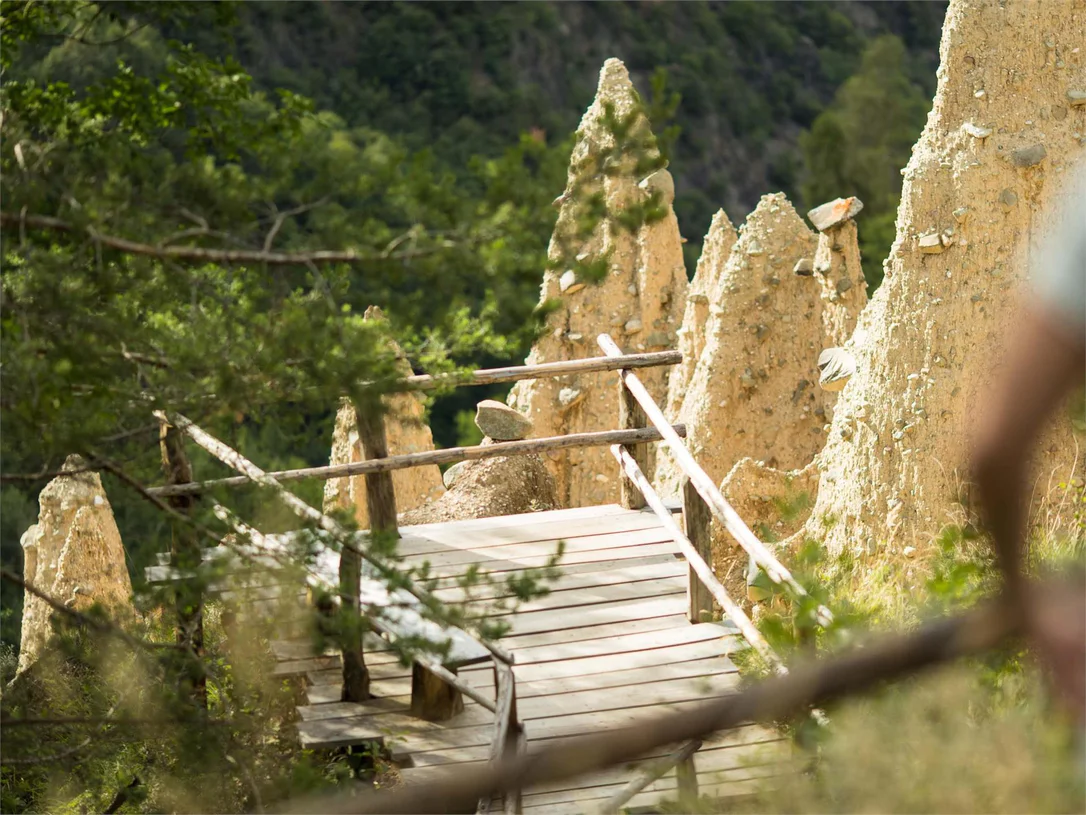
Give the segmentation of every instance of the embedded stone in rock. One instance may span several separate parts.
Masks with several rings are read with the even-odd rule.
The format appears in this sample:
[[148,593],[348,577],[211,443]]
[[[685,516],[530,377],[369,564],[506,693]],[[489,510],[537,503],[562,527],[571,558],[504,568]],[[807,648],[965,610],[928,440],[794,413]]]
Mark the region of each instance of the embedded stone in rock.
[[667,169],[660,169],[644,179],[638,184],[639,188],[650,194],[654,192],[659,192],[663,203],[670,206],[674,202],[675,192],[673,177]]
[[560,291],[565,294],[571,294],[581,290],[585,287],[585,283],[579,281],[573,270],[568,270],[560,276],[559,285]]
[[1086,90],[1082,90],[1072,89],[1073,90],[1068,90],[1066,95],[1071,107],[1077,107],[1086,106]]
[[1012,190],[1008,188],[1002,190],[999,196],[999,201],[1005,212],[1008,211],[1016,205],[1018,200],[1018,195]]
[[919,239],[919,248],[922,253],[931,254],[936,254],[941,253],[944,249],[943,241],[938,233],[922,235]]
[[855,372],[856,367],[855,358],[842,348],[831,348],[823,350],[818,359],[818,368],[820,372],[819,384],[822,389],[833,392],[842,390]]
[[1014,150],[1011,154],[1011,160],[1014,165],[1018,167],[1029,167],[1037,165],[1047,157],[1047,150],[1043,144],[1039,143],[1027,147]]
[[846,198],[839,198],[821,205],[808,212],[807,216],[816,229],[823,232],[852,218],[862,210],[863,204],[859,197],[853,196]]
[[532,429],[534,425],[530,419],[517,411],[500,402],[493,400],[484,400],[477,405],[475,423],[485,436],[495,440],[503,441],[525,439]]
[[802,258],[798,260],[793,268],[793,272],[797,275],[802,276],[811,276],[813,273],[813,258]]
[[447,490],[452,488],[469,463],[468,461],[461,461],[450,466],[443,474],[443,483]]
[[575,388],[565,387],[560,390],[558,395],[559,403],[566,409],[571,408],[583,399],[584,395],[583,391]]
[[969,122],[962,126],[963,131],[974,138],[983,139],[987,138],[993,133],[992,128],[977,125],[971,122]]

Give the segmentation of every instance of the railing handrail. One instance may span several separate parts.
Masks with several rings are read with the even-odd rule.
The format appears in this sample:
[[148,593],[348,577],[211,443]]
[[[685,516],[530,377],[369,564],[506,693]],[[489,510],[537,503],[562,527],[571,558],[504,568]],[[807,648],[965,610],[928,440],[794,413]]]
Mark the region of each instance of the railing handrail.
[[[626,369],[620,369],[620,380],[636,400],[647,418],[660,433],[671,451],[675,461],[716,518],[758,565],[764,569],[770,580],[789,589],[797,596],[804,597],[808,594],[787,569],[754,534],[723,496],[716,485],[672,430],[663,413],[636,374]],[[597,340],[603,351],[614,359],[622,356],[621,350],[610,336],[605,333],[598,336]],[[833,621],[832,612],[820,603],[817,607],[819,623],[824,626]]]
[[730,597],[710,566],[695,548],[681,529],[632,456],[618,444],[610,449],[628,477],[638,486],[650,507],[681,550],[688,563],[728,616],[755,650],[780,672],[786,672],[782,662],[738,604]]
[[[346,547],[351,537],[351,533],[331,517],[315,509],[286,489],[281,484],[235,450],[209,434],[187,418],[179,414],[168,415],[157,410],[156,415],[178,428],[200,446],[224,463],[242,473],[246,478],[274,489],[282,501],[299,516],[316,523],[323,529],[341,539],[341,543]],[[454,629],[484,648],[506,665],[514,663],[512,655],[497,644],[458,629]],[[402,587],[423,605],[435,606],[438,602],[427,592],[409,583]],[[364,548],[356,547],[358,554],[377,568],[384,568],[384,564],[379,563]]]
[[[285,482],[313,478],[324,480],[424,466],[455,463],[461,461],[514,456],[575,447],[608,446],[617,443],[629,445],[659,441],[664,438],[654,427],[636,430],[620,430],[598,431],[463,447],[458,447],[415,453],[394,455],[344,464],[269,472],[265,474],[278,482]],[[240,476],[154,487],[147,489],[148,494],[164,497],[198,493],[211,488],[247,486],[253,483],[253,479],[241,474]],[[680,424],[672,427],[681,438],[686,436],[686,427]]]
[[406,390],[428,390],[443,386],[479,386],[512,382],[531,379],[552,378],[574,374],[612,371],[624,368],[643,368],[676,365],[682,362],[682,352],[675,350],[632,354],[621,354],[618,358],[608,355],[596,357],[477,370],[466,374],[453,373],[432,375],[428,374],[412,375],[402,380]]

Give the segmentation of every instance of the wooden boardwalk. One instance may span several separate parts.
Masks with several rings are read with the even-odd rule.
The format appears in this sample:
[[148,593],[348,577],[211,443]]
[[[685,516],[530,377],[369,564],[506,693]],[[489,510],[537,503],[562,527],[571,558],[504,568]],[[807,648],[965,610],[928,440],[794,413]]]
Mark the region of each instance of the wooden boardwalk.
[[[518,715],[525,727],[529,754],[550,740],[625,728],[664,709],[683,709],[705,699],[733,693],[737,685],[736,668],[728,656],[747,645],[733,624],[688,622],[688,565],[656,514],[612,505],[401,528],[399,550],[410,566],[428,561],[438,579],[436,595],[450,604],[465,600],[455,581],[474,565],[499,578],[522,569],[544,565],[561,539],[566,542],[559,577],[548,595],[522,606],[507,619],[512,629],[500,644],[514,655]],[[362,704],[340,702],[342,679],[339,656],[307,657],[304,643],[275,643],[279,675],[305,675],[308,704],[299,708],[298,734],[304,747],[325,748],[382,740],[400,766],[405,784],[425,783],[440,774],[490,759],[495,714],[466,698],[463,712],[438,725],[411,716],[411,667],[402,667],[383,641],[375,636],[365,650],[375,698]],[[720,734],[694,754],[699,794],[720,797],[744,794],[785,769],[789,746],[774,730],[752,725]],[[639,772],[634,765],[524,791],[523,810],[534,813],[574,813],[594,811]],[[677,783],[674,769],[633,798],[626,806],[637,810],[676,796]],[[495,698],[494,673],[490,662],[461,668],[459,676],[489,698]]]

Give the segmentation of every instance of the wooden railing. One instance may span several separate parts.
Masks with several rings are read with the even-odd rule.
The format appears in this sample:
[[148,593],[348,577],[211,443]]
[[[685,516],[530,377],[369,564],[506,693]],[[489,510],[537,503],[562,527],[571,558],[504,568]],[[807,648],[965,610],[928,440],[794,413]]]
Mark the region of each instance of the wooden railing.
[[[183,416],[158,413],[159,420],[178,429],[240,475],[203,482],[183,481],[149,489],[151,495],[171,498],[199,494],[211,488],[258,484],[272,489],[280,500],[303,519],[312,522],[340,542],[337,587],[324,575],[325,588],[335,592],[345,607],[371,611],[373,627],[392,637],[414,634],[427,629],[420,610],[439,606],[429,594],[411,585],[390,594],[385,581],[388,566],[370,556],[358,537],[284,488],[282,482],[307,478],[329,479],[364,474],[371,534],[398,536],[396,505],[391,472],[398,469],[502,456],[522,455],[574,447],[609,446],[647,463],[647,443],[686,436],[684,426],[648,427],[638,405],[623,386],[619,430],[576,434],[394,456],[388,454],[383,421],[358,412],[357,423],[365,460],[350,464],[267,473]],[[517,714],[514,658],[499,646],[455,628],[441,628],[459,657],[442,663],[422,655],[416,656],[412,677],[412,713],[435,722],[452,717],[463,708],[462,696],[466,696],[495,714],[495,730],[491,746],[491,762],[497,764],[523,755],[526,735]],[[424,390],[446,385],[480,385],[573,374],[672,365],[681,361],[681,352],[674,351],[624,355],[616,349],[603,357],[476,371],[466,376],[414,376],[404,379],[404,390]],[[344,701],[364,702],[369,695],[360,634],[352,642],[343,644]],[[493,660],[496,699],[490,700],[457,676],[455,666],[474,662],[469,645],[474,644]],[[637,464],[623,483],[623,504],[637,509],[646,505],[636,497],[647,492],[636,480]],[[501,789],[505,813],[521,812],[520,788]],[[489,812],[493,800],[488,796],[478,804],[479,812]],[[702,579],[712,578],[710,569]]]
[[[725,499],[716,484],[700,466],[675,432],[645,386],[631,369],[621,368],[620,373],[620,415],[627,428],[643,428],[649,423],[658,430],[684,475],[683,494],[685,533],[678,525],[645,474],[647,457],[619,443],[610,447],[622,472],[622,499],[625,507],[638,508],[648,505],[658,517],[686,558],[689,566],[688,586],[689,618],[694,624],[712,610],[712,600],[716,601],[750,644],[778,673],[787,673],[787,669],[742,609],[729,595],[711,568],[710,535],[711,520],[715,517],[772,581],[797,596],[806,596],[806,591],[783,565],[754,534]],[[614,812],[659,777],[675,768],[683,795],[698,795],[694,756],[702,744],[699,739],[684,744],[675,752],[652,765],[609,800],[602,811]],[[621,350],[609,335],[603,333],[596,339],[604,353],[614,359],[622,358]],[[818,622],[824,625],[832,621],[832,613],[820,604],[817,608]]]

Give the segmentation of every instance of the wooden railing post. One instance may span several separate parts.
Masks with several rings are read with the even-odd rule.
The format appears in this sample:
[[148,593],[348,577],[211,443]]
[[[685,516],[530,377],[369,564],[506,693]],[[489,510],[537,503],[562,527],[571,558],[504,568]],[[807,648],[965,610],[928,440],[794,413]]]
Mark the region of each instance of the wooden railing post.
[[[176,582],[175,598],[177,615],[176,643],[186,650],[186,658],[192,661],[185,667],[179,683],[181,696],[202,708],[207,709],[206,680],[201,659],[204,655],[202,593],[196,580],[183,577]],[[160,419],[160,449],[167,485],[193,482],[192,468],[184,449],[183,434],[175,427]],[[172,518],[171,557],[172,566],[183,574],[195,571],[202,565],[202,553],[198,535],[194,526]],[[190,520],[195,509],[196,497],[193,493],[166,498],[167,505]]]
[[[412,667],[411,713],[427,721],[438,722],[448,720],[464,710],[464,701],[461,691],[416,661]],[[391,473],[386,471],[365,474],[367,506],[371,535],[398,536],[397,515],[394,488]],[[374,411],[356,410],[356,418],[364,458],[368,460],[387,458],[388,452],[383,417]],[[346,652],[344,658],[345,682],[348,668]],[[357,657],[361,660],[361,642]],[[454,674],[455,668],[447,668]]]
[[[711,566],[712,562],[710,533],[712,516],[711,512],[689,480],[685,479],[683,483],[683,491],[685,530],[687,537],[703,560]],[[692,624],[710,620],[713,609],[713,594],[698,576],[693,567],[688,567],[688,580],[689,619]]]
[[[342,634],[343,682],[341,697],[342,701],[363,702],[369,698],[370,677],[364,661],[363,638],[364,628],[360,613],[361,555],[355,550],[344,546],[340,558],[340,580],[343,629]],[[365,477],[367,506],[371,534],[384,535],[398,535],[394,491],[390,473],[369,473]],[[356,420],[364,458],[368,459],[388,457],[383,418],[372,410],[356,410]]]
[[[394,489],[391,472],[374,472],[365,475],[367,505],[371,534],[379,534],[398,537],[397,514]],[[389,457],[383,417],[370,410],[356,410],[357,422],[364,460],[383,459]]]
[[[619,397],[619,429],[628,430],[646,428],[647,419],[642,409],[633,395],[625,385],[622,371],[618,379]],[[620,500],[622,506],[628,509],[643,509],[646,505],[646,501],[637,487],[620,467]],[[650,445],[640,445],[624,445],[625,448],[636,461],[643,471],[649,472]]]
[[[493,667],[496,697],[495,716],[495,732],[491,743],[490,760],[492,764],[513,759],[524,750],[525,738],[523,728],[518,719],[515,680],[512,666],[495,661]],[[507,815],[519,815],[522,811],[522,791],[520,787],[503,790],[503,812]],[[488,796],[479,801],[477,815],[488,815],[493,798]]]

